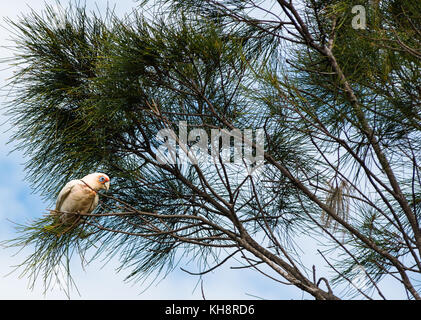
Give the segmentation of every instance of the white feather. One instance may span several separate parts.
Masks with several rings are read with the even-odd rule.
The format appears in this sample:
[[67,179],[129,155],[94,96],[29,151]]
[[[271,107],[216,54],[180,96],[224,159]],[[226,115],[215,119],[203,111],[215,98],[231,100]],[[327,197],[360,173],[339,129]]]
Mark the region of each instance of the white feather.
[[[71,213],[76,213],[87,214],[92,212],[97,206],[99,201],[99,197],[97,193],[100,189],[104,189],[108,190],[109,184],[109,179],[107,175],[100,173],[95,173],[86,176],[79,180],[72,180],[65,185],[59,193],[56,202],[55,214],[60,216],[62,223],[69,224],[76,224],[80,217]],[[99,180],[100,177],[105,177],[108,181],[102,184]]]

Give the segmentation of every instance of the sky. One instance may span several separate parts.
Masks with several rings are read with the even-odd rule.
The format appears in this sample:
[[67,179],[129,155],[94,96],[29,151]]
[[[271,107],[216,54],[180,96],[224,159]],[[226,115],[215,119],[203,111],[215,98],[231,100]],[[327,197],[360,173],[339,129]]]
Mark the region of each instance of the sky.
[[[115,273],[119,263],[115,258],[105,265],[100,261],[95,261],[83,269],[77,259],[72,262],[73,274],[78,290],[73,290],[69,296],[73,299],[203,299],[199,283],[200,278],[188,274],[177,268],[162,280],[150,286],[140,283],[127,283],[123,281],[129,270]],[[13,131],[7,117],[1,113],[0,118],[0,241],[12,238],[16,236],[12,221],[21,222],[41,217],[46,212],[48,204],[43,201],[39,194],[33,193],[25,177],[24,164],[26,160],[21,152],[11,152],[15,145],[13,141],[7,144]],[[231,270],[231,266],[240,265],[233,262],[203,276],[203,289],[206,299],[311,299],[310,296],[292,286],[281,285],[252,270]],[[44,293],[42,283],[38,282],[32,290],[28,287],[29,279],[19,276],[19,272],[9,273],[13,270],[12,266],[19,264],[31,252],[29,247],[16,255],[16,250],[0,248],[0,299],[67,299],[66,294],[59,287]],[[11,45],[10,34],[4,21],[6,17],[13,20],[19,15],[29,12],[31,8],[39,12],[47,3],[54,5],[55,1],[32,0],[13,0],[13,6],[7,1],[0,2],[1,27],[0,32],[0,59],[11,57],[11,52],[6,47]],[[116,13],[120,15],[130,11],[137,4],[132,0],[99,1],[86,0],[87,8],[103,10],[108,6],[115,6]],[[0,67],[0,105],[4,105],[8,98],[7,80],[13,73],[13,69],[2,63]],[[403,296],[395,290],[396,283],[391,282],[383,284],[390,297],[399,299]],[[324,265],[320,257],[306,254],[302,259],[309,265]],[[307,238],[303,246],[309,248],[313,245]],[[181,265],[186,269],[194,271],[194,267]]]

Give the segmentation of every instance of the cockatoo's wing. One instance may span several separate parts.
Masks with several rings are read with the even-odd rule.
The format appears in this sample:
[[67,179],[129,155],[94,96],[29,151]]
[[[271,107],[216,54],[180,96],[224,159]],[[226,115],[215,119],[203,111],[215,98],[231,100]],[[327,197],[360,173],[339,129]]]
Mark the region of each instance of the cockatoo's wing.
[[55,210],[57,211],[61,211],[61,207],[63,203],[72,191],[73,187],[79,183],[79,180],[72,180],[66,184],[60,192],[57,198],[56,202],[56,206]]

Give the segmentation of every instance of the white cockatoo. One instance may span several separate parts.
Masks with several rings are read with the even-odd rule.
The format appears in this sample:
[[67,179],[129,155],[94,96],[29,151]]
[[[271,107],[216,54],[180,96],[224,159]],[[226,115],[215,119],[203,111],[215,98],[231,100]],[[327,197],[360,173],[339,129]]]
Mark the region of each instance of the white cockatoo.
[[78,213],[85,214],[90,213],[97,207],[99,199],[98,192],[103,189],[108,190],[110,186],[110,179],[106,174],[100,173],[92,173],[78,180],[73,180],[67,183],[60,192],[57,198],[55,210],[53,212],[54,214],[59,216],[62,223],[68,225],[77,224],[78,216],[70,214],[73,213]]

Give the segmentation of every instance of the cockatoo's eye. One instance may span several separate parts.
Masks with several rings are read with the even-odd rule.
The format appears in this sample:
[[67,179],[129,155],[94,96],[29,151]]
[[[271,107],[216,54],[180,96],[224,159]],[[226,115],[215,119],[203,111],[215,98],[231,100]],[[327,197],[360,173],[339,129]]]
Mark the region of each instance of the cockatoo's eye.
[[105,183],[106,178],[105,180],[105,176],[104,178],[103,176],[99,178],[99,182],[103,183],[104,181]]

